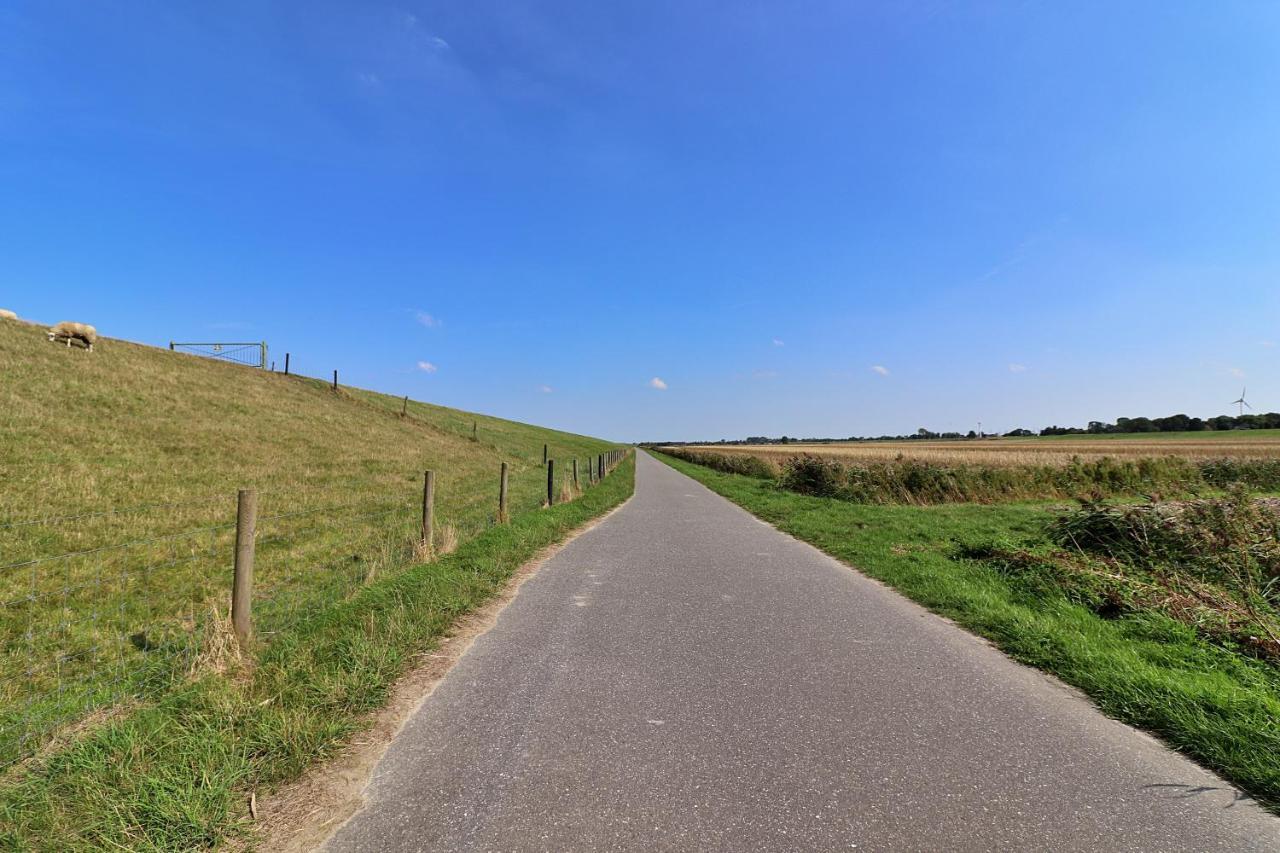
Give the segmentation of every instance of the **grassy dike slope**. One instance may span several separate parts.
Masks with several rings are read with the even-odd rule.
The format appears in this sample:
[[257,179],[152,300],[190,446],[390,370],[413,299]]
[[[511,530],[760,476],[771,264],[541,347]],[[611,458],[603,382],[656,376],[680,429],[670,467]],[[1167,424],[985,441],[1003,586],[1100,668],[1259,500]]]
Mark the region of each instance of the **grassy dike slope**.
[[[629,480],[617,472],[570,504],[540,510],[546,491],[543,445],[567,475],[569,459],[591,457],[615,446],[605,441],[411,401],[405,417],[398,398],[157,349],[107,338],[92,353],[49,343],[41,327],[0,318],[0,628],[0,847],[182,849],[216,843],[241,819],[242,789],[287,778],[352,732],[409,656],[430,644],[453,617],[485,599],[519,561],[630,494]],[[236,488],[259,489],[259,519],[253,614],[261,642],[258,659],[224,679],[217,656],[204,658],[209,613],[228,608]],[[137,712],[34,764],[19,764],[54,733],[105,712],[127,696],[144,696]],[[429,564],[413,565],[424,470],[436,471],[436,551],[459,550]],[[496,527],[498,471],[509,465],[511,525]]]
[[1272,809],[1280,806],[1280,672],[1275,667],[1205,642],[1188,627],[1158,614],[1142,613],[1109,620],[1050,591],[1026,588],[988,565],[955,557],[958,543],[1023,541],[1042,536],[1048,508],[1042,504],[952,504],[926,507],[864,505],[800,495],[777,488],[772,481],[719,472],[655,452],[660,459],[785,532],[815,546],[993,642],[1013,658],[1045,670],[1086,692],[1106,714],[1157,734],[1169,744],[1223,775]]
[[275,636],[299,617],[345,597],[372,577],[388,572],[419,535],[423,470],[435,471],[435,548],[443,552],[480,534],[496,523],[500,465],[509,465],[510,515],[538,511],[546,495],[544,444],[565,478],[575,457],[584,461],[613,447],[609,442],[417,402],[402,416],[402,399],[327,383],[104,338],[93,352],[49,343],[39,326],[0,319],[0,705],[0,775],[55,731],[118,699],[182,675],[190,649],[213,613],[228,609],[237,488],[258,489],[258,542],[253,595],[256,631]]
[[[541,472],[544,443],[558,461],[598,453],[615,446],[605,441],[411,401],[407,418],[400,417],[402,399],[345,387],[334,393],[326,381],[290,376],[112,339],[101,339],[94,353],[47,343],[43,327],[0,319],[0,468],[5,474],[5,488],[0,491],[0,521],[73,514],[152,504],[187,504],[215,496],[227,511],[237,488],[256,487],[262,492],[263,511],[290,511],[317,505],[412,499],[427,468],[441,475],[438,512],[463,528],[494,509],[499,462],[512,464],[513,507],[536,507],[546,487]],[[166,511],[161,517],[133,514],[118,525],[93,528],[94,546],[105,537],[137,537],[159,527],[204,522],[210,514],[202,505]],[[80,530],[55,534],[64,540],[46,544],[76,546]]]
[[265,648],[255,664],[197,681],[130,715],[102,727],[36,766],[0,793],[0,847],[10,849],[73,850],[86,849],[181,850],[213,847],[230,838],[252,836],[247,793],[265,790],[296,777],[308,764],[328,757],[362,725],[367,713],[384,703],[390,687],[418,654],[432,648],[454,619],[493,596],[518,567],[589,520],[623,503],[634,490],[634,456],[576,501],[521,515],[463,544],[456,552],[373,582],[348,599],[306,621]]

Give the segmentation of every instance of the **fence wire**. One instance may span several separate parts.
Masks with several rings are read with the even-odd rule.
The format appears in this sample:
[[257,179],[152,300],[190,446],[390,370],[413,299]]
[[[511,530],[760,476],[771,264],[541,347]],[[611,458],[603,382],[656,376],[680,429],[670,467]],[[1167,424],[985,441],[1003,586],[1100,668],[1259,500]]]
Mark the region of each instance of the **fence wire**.
[[[32,756],[64,734],[132,700],[151,698],[175,685],[218,666],[217,655],[229,636],[229,603],[236,534],[234,500],[221,496],[0,523],[0,771]],[[254,631],[266,643],[315,613],[358,592],[369,583],[465,543],[498,523],[498,478],[495,470],[492,490],[475,488],[469,476],[455,492],[438,485],[432,549],[421,546],[421,486],[393,501],[362,501],[295,509],[284,495],[265,494],[255,540]],[[513,518],[546,505],[546,468],[533,462],[515,462],[509,472],[508,512]],[[583,493],[593,484],[581,459],[577,492],[571,488],[572,463],[556,465],[555,502]],[[146,536],[111,542],[121,518]]]

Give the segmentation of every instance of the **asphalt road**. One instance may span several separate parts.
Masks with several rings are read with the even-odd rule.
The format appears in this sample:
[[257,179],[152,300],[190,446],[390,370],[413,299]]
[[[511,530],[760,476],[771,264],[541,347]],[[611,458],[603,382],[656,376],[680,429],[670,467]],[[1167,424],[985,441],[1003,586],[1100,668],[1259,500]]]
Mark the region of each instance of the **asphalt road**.
[[790,539],[675,471],[640,454],[636,495],[627,505],[550,560],[459,662],[390,747],[367,792],[368,802],[329,843],[329,850],[1029,850],[1280,850],[1280,824],[1225,782],[1125,725],[1106,719],[1078,695],[807,546]]

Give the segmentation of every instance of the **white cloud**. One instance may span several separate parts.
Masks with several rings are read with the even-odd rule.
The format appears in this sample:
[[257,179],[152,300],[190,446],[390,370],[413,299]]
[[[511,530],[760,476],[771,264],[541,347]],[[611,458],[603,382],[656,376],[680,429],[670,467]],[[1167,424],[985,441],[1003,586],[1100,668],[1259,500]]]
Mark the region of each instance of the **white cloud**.
[[418,323],[427,328],[437,328],[442,325],[442,321],[427,312],[418,310],[415,314]]
[[785,346],[785,342],[781,339],[774,337],[772,341],[773,346],[777,347],[781,347]]
[[881,365],[874,365],[869,369],[879,375],[883,376],[887,376],[891,373],[887,368]]
[[421,360],[416,363],[417,370],[431,374],[436,373],[438,369],[436,365],[428,361]]
[[668,388],[667,383],[658,377],[653,377],[648,384],[650,387],[659,390],[665,390]]
[[1019,363],[1010,363],[1008,366],[1008,370],[1013,373],[1022,373],[1027,371],[1027,366]]
[[1259,342],[1259,345],[1265,348],[1273,348],[1276,346],[1276,342],[1269,340],[1264,340]]
[[1228,372],[1234,377],[1239,378],[1245,378],[1245,372],[1243,369],[1236,367],[1228,368]]
[[444,50],[448,50],[451,46],[445,39],[438,37],[432,37],[431,42],[437,49]]
[[381,82],[380,78],[376,73],[370,72],[359,72],[356,76],[359,81],[363,84],[371,87],[379,85]]
[[548,385],[544,384],[538,386],[537,389],[540,393],[549,394],[553,392],[553,388]]

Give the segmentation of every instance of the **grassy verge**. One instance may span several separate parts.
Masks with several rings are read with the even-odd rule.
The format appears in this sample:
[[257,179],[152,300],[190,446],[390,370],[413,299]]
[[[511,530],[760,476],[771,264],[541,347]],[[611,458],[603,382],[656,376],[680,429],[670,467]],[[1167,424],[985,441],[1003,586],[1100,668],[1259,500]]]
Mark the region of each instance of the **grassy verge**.
[[796,494],[756,477],[723,473],[657,453],[656,457],[791,535],[808,542],[993,642],[1013,658],[1045,670],[1086,692],[1105,713],[1161,736],[1167,743],[1213,769],[1274,810],[1280,802],[1280,671],[1273,665],[1206,640],[1194,628],[1157,612],[1138,610],[1108,618],[1072,600],[1060,590],[1001,572],[998,564],[961,558],[976,543],[1033,541],[1044,536],[1051,509],[1045,504],[902,506],[866,505]]
[[389,688],[417,654],[432,647],[452,621],[494,595],[519,566],[584,523],[620,504],[633,492],[634,461],[630,458],[605,480],[573,502],[526,514],[476,537],[435,562],[417,565],[364,587],[357,595],[311,618],[269,644],[252,666],[205,678],[88,735],[30,769],[0,792],[0,845],[7,849],[106,849],[163,850],[206,848],[248,831],[247,792],[276,786],[297,776],[307,765],[331,755],[387,697]]

